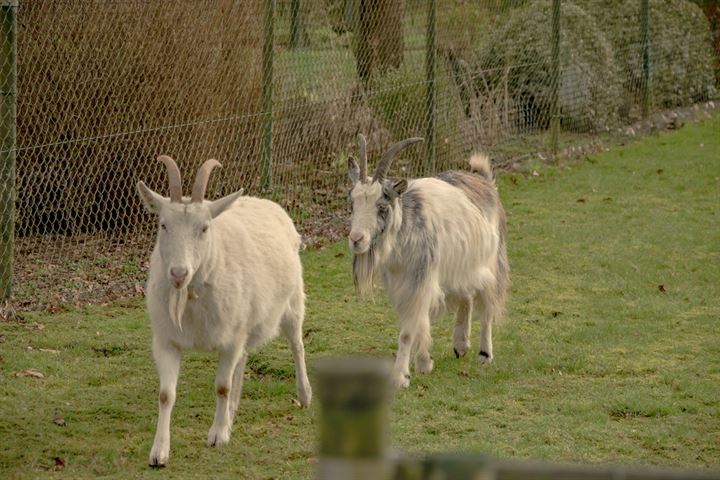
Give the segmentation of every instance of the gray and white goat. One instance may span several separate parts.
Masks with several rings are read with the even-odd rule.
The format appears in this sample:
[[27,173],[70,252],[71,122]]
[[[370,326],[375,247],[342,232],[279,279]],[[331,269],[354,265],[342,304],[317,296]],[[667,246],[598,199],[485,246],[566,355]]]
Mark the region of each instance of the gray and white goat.
[[228,443],[234,416],[240,399],[247,355],[282,332],[289,342],[294,359],[298,400],[304,407],[310,404],[312,394],[306,371],[302,333],[304,314],[304,292],[301,261],[299,256],[300,238],[290,218],[280,206],[270,201],[241,195],[243,190],[214,201],[203,200],[210,171],[221,164],[214,160],[207,160],[198,171],[191,198],[183,197],[179,168],[170,157],[160,156],[168,171],[170,199],[151,190],[142,182],[138,182],[138,192],[147,209],[158,214],[159,222],[156,244],[152,254],[147,289],[147,304],[152,327],[152,350],[160,380],[159,411],[156,433],[149,460],[151,466],[164,466],[168,460],[170,445],[170,417],[175,400],[182,350],[193,348],[219,352],[219,362],[215,380],[216,413],[206,441],[210,447]]
[[509,269],[506,251],[506,217],[498,195],[489,159],[480,153],[470,157],[470,171],[447,171],[433,178],[390,180],[386,178],[393,157],[406,147],[423,139],[411,138],[394,144],[382,157],[372,178],[367,176],[366,138],[359,134],[360,164],[351,157],[348,161],[349,175],[353,184],[350,194],[352,211],[349,247],[353,255],[353,277],[361,294],[372,291],[375,274],[381,274],[386,292],[399,317],[400,335],[393,375],[393,383],[403,388],[410,384],[409,366],[411,356],[414,351],[415,371],[428,374],[433,368],[431,354],[431,321],[439,317],[449,308],[456,311],[453,341],[455,354],[458,358],[466,354],[470,345],[471,318],[475,309],[481,322],[479,364],[489,363],[493,359],[492,324],[502,313],[509,281]]

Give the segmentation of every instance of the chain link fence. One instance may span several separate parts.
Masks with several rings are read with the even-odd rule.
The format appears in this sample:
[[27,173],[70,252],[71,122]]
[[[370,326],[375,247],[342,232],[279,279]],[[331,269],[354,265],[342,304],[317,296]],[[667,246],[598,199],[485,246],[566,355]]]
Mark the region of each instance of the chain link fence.
[[699,6],[687,0],[227,0],[104,0],[0,0],[0,91],[0,299],[10,299],[20,309],[104,301],[141,292],[155,228],[153,218],[143,211],[134,186],[141,179],[158,192],[166,191],[165,171],[155,158],[166,153],[178,161],[187,192],[197,167],[208,158],[217,158],[224,166],[209,182],[209,199],[244,187],[249,194],[270,197],[287,209],[311,244],[342,235],[347,214],[347,156],[356,152],[355,135],[366,134],[371,156],[403,137],[422,136],[427,140],[399,157],[390,174],[407,176],[432,175],[447,168],[462,168],[471,150],[486,150],[497,164],[514,163],[539,154],[548,158],[622,134],[624,127],[656,111],[710,100],[716,97],[718,66],[709,19]]

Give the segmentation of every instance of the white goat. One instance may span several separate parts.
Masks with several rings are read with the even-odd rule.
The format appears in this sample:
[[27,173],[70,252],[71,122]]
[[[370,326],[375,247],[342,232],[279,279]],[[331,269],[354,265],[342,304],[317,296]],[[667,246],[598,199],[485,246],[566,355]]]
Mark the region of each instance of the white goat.
[[372,179],[367,176],[366,138],[359,134],[360,165],[351,157],[348,161],[349,175],[353,183],[350,195],[352,211],[349,247],[353,254],[353,276],[360,293],[372,291],[374,275],[381,273],[385,289],[398,315],[400,327],[399,345],[393,373],[393,383],[406,388],[410,382],[409,366],[411,354],[415,352],[415,371],[428,374],[434,366],[429,351],[431,344],[431,321],[441,316],[447,307],[457,310],[453,339],[455,355],[459,358],[468,351],[473,307],[478,308],[481,325],[481,340],[478,360],[480,364],[491,362],[493,358],[492,339],[492,323],[503,311],[509,276],[505,239],[506,217],[497,192],[488,157],[476,154],[470,160],[471,172],[449,171],[432,178],[393,181],[385,179],[393,157],[405,147],[423,139],[413,138],[396,143],[383,156]]
[[149,460],[151,466],[164,466],[169,459],[170,439],[169,424],[176,393],[182,350],[194,348],[219,352],[219,362],[215,381],[216,411],[207,442],[210,447],[229,442],[232,423],[240,399],[247,356],[281,331],[288,340],[294,359],[298,400],[304,407],[310,404],[312,394],[306,371],[302,333],[304,314],[304,295],[301,260],[299,256],[300,238],[291,220],[281,207],[270,201],[241,195],[242,190],[212,202],[203,200],[210,171],[221,164],[214,160],[206,161],[198,172],[190,199],[183,197],[179,169],[170,157],[162,156],[158,158],[166,165],[170,184],[170,198],[165,198],[149,189],[142,181],[138,183],[139,194],[147,209],[159,215],[157,241],[151,257],[147,294],[147,302],[153,333],[152,350],[160,380],[159,411],[156,433]]

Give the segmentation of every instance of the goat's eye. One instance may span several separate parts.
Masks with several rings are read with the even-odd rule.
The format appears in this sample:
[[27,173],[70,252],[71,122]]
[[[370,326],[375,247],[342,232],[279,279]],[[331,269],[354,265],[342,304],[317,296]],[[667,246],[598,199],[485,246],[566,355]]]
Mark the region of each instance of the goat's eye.
[[202,229],[201,230],[202,233],[206,233],[209,227],[208,225],[203,225]]
[[165,223],[161,223],[160,226],[162,230],[167,230],[166,224]]

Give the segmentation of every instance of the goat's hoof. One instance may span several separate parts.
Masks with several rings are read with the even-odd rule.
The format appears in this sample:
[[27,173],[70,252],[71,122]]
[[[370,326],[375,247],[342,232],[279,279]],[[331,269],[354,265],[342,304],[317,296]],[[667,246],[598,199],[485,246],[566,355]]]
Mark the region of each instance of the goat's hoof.
[[433,359],[429,357],[424,359],[417,359],[415,364],[415,368],[416,372],[423,374],[428,374],[432,372],[434,365]]
[[228,427],[223,428],[213,425],[209,431],[208,436],[207,445],[210,447],[215,447],[224,445],[228,443],[230,438],[230,428]]
[[169,456],[169,447],[157,447],[153,444],[150,455],[149,462],[149,466],[153,468],[164,468],[168,462]]
[[403,374],[397,374],[393,377],[392,384],[397,388],[408,388],[410,384],[410,380],[411,376],[407,373]]
[[465,356],[470,347],[469,342],[465,341],[457,341],[459,342],[455,342],[453,349],[454,355],[455,353],[456,358],[460,358]]
[[488,364],[492,362],[494,358],[492,354],[481,350],[479,353],[478,358],[478,363],[479,365],[483,365]]
[[298,403],[300,407],[304,407],[306,408],[310,406],[312,398],[312,390],[308,381],[308,383],[298,387],[297,391],[298,397]]

